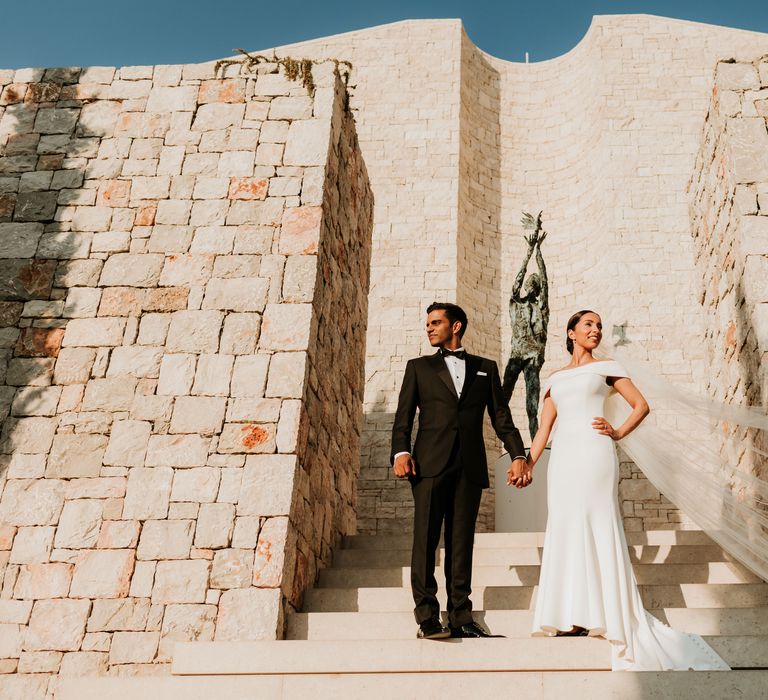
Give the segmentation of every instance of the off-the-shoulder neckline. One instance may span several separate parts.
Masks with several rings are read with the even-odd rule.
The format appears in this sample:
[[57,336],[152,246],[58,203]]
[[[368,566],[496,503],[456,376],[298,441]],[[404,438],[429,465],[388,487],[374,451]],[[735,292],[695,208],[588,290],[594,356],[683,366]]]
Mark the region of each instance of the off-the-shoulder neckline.
[[581,369],[596,364],[615,362],[612,358],[607,360],[597,360],[574,367],[559,369],[561,370],[557,370],[550,375],[550,379],[551,378],[560,373],[565,372]]

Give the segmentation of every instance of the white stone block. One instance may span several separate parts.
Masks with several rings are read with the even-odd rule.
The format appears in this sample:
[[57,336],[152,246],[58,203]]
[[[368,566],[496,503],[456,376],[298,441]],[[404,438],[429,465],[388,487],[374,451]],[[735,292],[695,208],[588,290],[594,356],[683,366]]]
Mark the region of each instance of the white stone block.
[[158,395],[185,395],[189,393],[195,376],[196,356],[192,354],[168,354],[163,357],[161,365],[157,391]]
[[43,650],[76,651],[80,648],[85,632],[86,623],[91,606],[91,602],[87,600],[66,600],[40,600],[35,603],[24,643],[24,649],[30,651]]
[[106,436],[94,434],[59,434],[54,439],[46,471],[47,478],[98,477],[101,470],[102,460],[107,444]]
[[137,558],[144,560],[164,559],[164,560],[189,558],[195,524],[194,520],[149,520],[144,523],[137,551]]
[[160,635],[159,631],[151,632],[114,632],[109,654],[109,663],[114,665],[133,664],[148,664],[154,660],[157,652]]
[[6,455],[0,458],[0,470],[5,469],[5,476],[10,479],[27,479],[42,478],[44,475],[47,455],[43,454],[27,454],[17,453],[12,455]]
[[295,541],[291,541],[292,536],[289,517],[270,517],[264,522],[259,534],[258,543],[254,559],[253,585],[264,588],[279,588],[284,581],[285,569],[293,559],[296,548]]
[[264,314],[259,342],[259,347],[268,350],[305,350],[308,346],[311,327],[312,311],[312,304],[267,304]]
[[35,387],[21,388],[16,392],[11,409],[12,415],[19,416],[55,416],[61,395],[61,387]]
[[244,588],[225,591],[220,598],[218,617],[215,636],[215,641],[243,641],[263,639],[276,639],[282,627],[282,595],[279,589]]
[[127,490],[122,515],[123,519],[135,520],[162,519],[167,517],[173,473],[172,467],[157,467],[153,468],[134,468],[129,471]]
[[234,359],[233,355],[223,354],[214,355],[199,355],[194,383],[191,393],[197,395],[228,396]]
[[152,602],[168,604],[173,603],[204,603],[208,582],[210,563],[205,560],[189,560],[187,561],[161,561],[157,564],[152,595]]
[[221,589],[248,588],[252,582],[254,553],[252,549],[223,549],[215,553],[211,574],[211,587]]
[[216,605],[177,605],[173,604],[166,607],[162,625],[160,647],[157,659],[163,660],[172,658],[173,648],[176,642],[211,641],[214,635],[217,610]]
[[162,200],[158,202],[155,220],[155,224],[184,225],[188,224],[191,211],[192,202],[188,200],[170,199],[168,200]]
[[65,481],[51,479],[11,480],[6,483],[0,499],[0,521],[16,526],[55,525],[58,521],[64,502]]
[[126,323],[125,319],[113,317],[103,318],[74,318],[68,322],[62,343],[63,347],[72,346],[116,346],[121,344]]
[[213,266],[214,256],[209,254],[168,256],[166,260],[160,278],[160,285],[165,286],[189,286],[205,284],[210,277]]
[[178,311],[173,314],[169,331],[166,348],[167,352],[213,353],[217,352],[219,343],[219,335],[223,318],[223,314],[219,311],[205,310],[203,311]]
[[167,335],[171,319],[169,314],[161,313],[149,313],[143,315],[140,322],[139,333],[137,339],[137,343],[144,345],[164,345]]
[[285,400],[282,404],[276,438],[277,451],[280,453],[295,453],[297,448],[299,435],[301,426],[302,406],[302,401],[298,400]]
[[61,385],[84,384],[89,380],[91,373],[91,369],[96,355],[96,351],[90,348],[80,347],[62,348],[55,362],[54,379],[55,383]]
[[148,98],[146,108],[146,113],[157,112],[193,111],[197,105],[197,94],[198,90],[197,86],[191,85],[176,87],[153,87]]
[[109,599],[95,600],[87,626],[87,632],[141,631],[146,629],[150,611],[150,601],[146,598],[128,598],[124,599]]
[[289,166],[324,166],[327,160],[330,141],[330,133],[328,121],[324,119],[308,119],[306,120],[297,120],[292,122],[287,136],[283,164]]
[[231,384],[230,393],[231,397],[253,397],[258,398],[263,397],[270,357],[266,355],[241,355],[236,357]]
[[[47,527],[23,527],[19,529],[14,539],[9,561],[12,564],[32,564],[48,562],[56,528],[49,526]],[[5,621],[0,618],[0,622]]]
[[151,431],[151,425],[148,421],[130,420],[118,420],[113,423],[108,445],[103,460],[104,465],[128,467],[139,467],[143,466]]
[[107,372],[107,377],[132,376],[139,378],[144,377],[155,378],[159,376],[160,366],[163,355],[162,348],[151,347],[138,345],[116,347],[111,354],[109,366]]
[[133,402],[137,379],[130,376],[124,376],[89,380],[86,386],[83,402],[83,411],[130,411]]
[[158,284],[165,257],[161,254],[143,254],[137,255],[126,253],[119,253],[110,256],[105,262],[100,279],[100,285],[107,286],[152,287]]
[[198,254],[214,254],[225,255],[232,252],[237,228],[232,226],[201,226],[196,229],[190,249],[191,253]]
[[296,457],[289,455],[252,455],[247,458],[237,509],[238,516],[245,515],[273,516],[290,514],[295,491],[294,486],[297,468]]
[[121,598],[128,595],[135,559],[135,550],[93,550],[80,554],[76,561],[69,595],[73,598]]
[[181,470],[175,470],[170,500],[177,502],[182,501],[198,503],[214,502],[218,493],[220,477],[220,469],[213,467],[199,467]]
[[245,104],[224,104],[215,103],[201,105],[198,109],[192,126],[193,130],[202,131],[218,130],[226,128],[230,126],[236,126],[240,124],[243,118],[245,110]]
[[246,278],[224,279],[212,278],[207,284],[205,297],[203,303],[203,309],[217,309],[241,312],[263,312],[266,304],[269,287],[269,280],[261,278]]
[[241,314],[231,313],[226,316],[221,337],[220,352],[238,355],[244,354],[248,355],[254,352],[259,338],[261,322],[261,316],[257,314]]
[[227,503],[203,503],[200,507],[195,535],[195,546],[199,548],[220,548],[229,546],[234,526],[235,506]]
[[146,457],[146,466],[165,467],[198,467],[206,464],[210,439],[197,435],[152,435],[149,440],[149,445]]
[[265,395],[269,397],[288,398],[302,398],[306,374],[306,352],[291,352],[289,353],[276,353],[271,357],[267,386]]
[[80,499],[66,502],[63,509],[56,534],[55,542],[56,548],[71,549],[87,549],[95,546],[99,536],[102,521],[103,501],[94,499]]
[[29,599],[46,599],[67,597],[71,583],[73,566],[68,563],[56,562],[52,563],[29,564],[21,566],[13,593],[16,598]]
[[101,290],[96,288],[81,287],[68,289],[67,296],[62,315],[66,318],[92,318],[96,316],[101,295]]
[[223,422],[226,405],[226,398],[206,397],[195,397],[180,397],[176,399],[175,406],[169,432],[174,433],[196,433],[204,435],[211,435],[220,431]]

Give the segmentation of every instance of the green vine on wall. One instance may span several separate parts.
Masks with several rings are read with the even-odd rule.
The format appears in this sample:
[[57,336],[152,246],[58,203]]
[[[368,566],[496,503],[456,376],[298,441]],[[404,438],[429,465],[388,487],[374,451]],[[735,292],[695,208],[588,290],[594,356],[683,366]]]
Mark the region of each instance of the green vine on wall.
[[334,58],[316,60],[305,58],[298,59],[291,57],[278,57],[275,53],[270,57],[258,54],[254,55],[250,54],[243,49],[239,48],[234,50],[245,58],[239,59],[225,59],[217,61],[214,66],[214,74],[218,74],[221,69],[231,65],[238,65],[249,73],[259,72],[257,67],[271,64],[275,65],[278,71],[281,65],[288,80],[295,81],[300,80],[310,96],[314,96],[315,90],[315,85],[312,73],[312,66],[330,62],[334,64],[334,73],[340,77],[346,87],[348,87],[349,79],[353,67],[351,62]]

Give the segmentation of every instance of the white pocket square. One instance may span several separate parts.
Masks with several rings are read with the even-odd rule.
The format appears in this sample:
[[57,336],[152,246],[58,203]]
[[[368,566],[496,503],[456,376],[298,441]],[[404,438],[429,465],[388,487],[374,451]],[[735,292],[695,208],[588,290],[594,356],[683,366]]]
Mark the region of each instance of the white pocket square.
[[479,376],[488,376],[486,372],[480,371],[478,371],[477,374]]

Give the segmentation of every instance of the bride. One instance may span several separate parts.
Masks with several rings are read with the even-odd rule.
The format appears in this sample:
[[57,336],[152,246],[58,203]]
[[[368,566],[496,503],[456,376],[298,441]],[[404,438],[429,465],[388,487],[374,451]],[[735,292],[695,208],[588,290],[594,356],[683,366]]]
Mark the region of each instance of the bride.
[[[544,402],[539,430],[532,441],[527,473],[513,482],[518,487],[526,486],[554,428],[548,471],[548,517],[532,632],[552,636],[588,635],[605,637],[611,644],[613,670],[728,670],[727,664],[697,635],[674,631],[644,610],[630,560],[618,504],[618,461],[614,444],[634,430],[650,412],[646,401],[618,362],[611,360],[597,361],[591,355],[602,339],[601,317],[586,309],[573,315],[567,325],[567,350],[573,356],[570,364],[550,376],[543,388]],[[633,409],[623,424],[615,428],[604,417],[604,401],[615,390]]]

